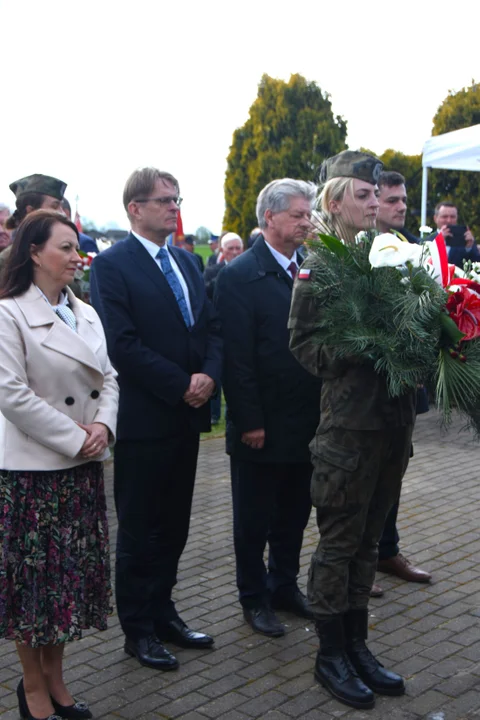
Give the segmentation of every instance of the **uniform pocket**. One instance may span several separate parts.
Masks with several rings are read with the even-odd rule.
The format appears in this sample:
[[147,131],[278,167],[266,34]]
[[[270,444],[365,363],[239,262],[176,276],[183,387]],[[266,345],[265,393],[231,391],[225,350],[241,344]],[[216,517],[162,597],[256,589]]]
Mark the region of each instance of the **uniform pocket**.
[[311,485],[311,494],[312,504],[316,507],[344,508],[357,502],[356,493],[352,491],[355,485],[354,476],[359,467],[360,454],[358,450],[347,448],[334,442],[325,435],[319,435],[314,438],[309,447],[312,454],[313,471]]

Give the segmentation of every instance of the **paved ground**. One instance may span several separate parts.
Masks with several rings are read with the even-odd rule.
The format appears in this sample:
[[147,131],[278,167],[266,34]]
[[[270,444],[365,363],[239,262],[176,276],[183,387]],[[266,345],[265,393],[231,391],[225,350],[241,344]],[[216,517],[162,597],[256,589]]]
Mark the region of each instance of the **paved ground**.
[[[370,604],[371,647],[385,664],[408,677],[407,694],[401,698],[378,698],[374,711],[353,711],[330,699],[314,680],[312,670],[317,644],[312,627],[285,614],[288,635],[273,641],[254,634],[244,623],[236,598],[228,468],[221,439],[202,442],[190,540],[182,561],[176,599],[182,615],[194,628],[210,632],[217,638],[215,651],[175,651],[182,665],[178,672],[162,674],[140,666],[122,652],[123,639],[116,617],[112,618],[108,632],[90,633],[80,642],[67,647],[68,678],[75,693],[89,701],[98,720],[174,718],[180,720],[254,720],[262,717],[268,720],[328,720],[332,718],[386,720],[457,720],[480,717],[480,589],[479,550],[480,489],[478,481],[479,448],[466,433],[457,436],[457,428],[446,436],[440,432],[434,413],[418,418],[415,447],[416,453],[407,475],[402,496],[400,523],[403,550],[413,561],[434,572],[434,583],[428,586],[409,584],[382,575],[378,578],[387,591],[385,597]],[[0,647],[0,720],[17,718],[15,690],[20,672],[12,644],[1,642]],[[318,538],[315,524],[311,522],[305,539],[301,580],[304,585],[309,558]],[[111,504],[111,468],[108,473],[108,489]],[[111,512],[112,541],[115,521]]]

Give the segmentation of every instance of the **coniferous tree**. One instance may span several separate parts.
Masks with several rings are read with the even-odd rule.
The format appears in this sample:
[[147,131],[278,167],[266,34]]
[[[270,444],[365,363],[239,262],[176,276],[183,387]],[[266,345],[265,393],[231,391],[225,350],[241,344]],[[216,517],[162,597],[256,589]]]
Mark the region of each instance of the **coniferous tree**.
[[306,180],[314,180],[317,168],[325,158],[346,148],[346,122],[341,117],[333,115],[329,95],[321,90],[314,82],[308,82],[302,75],[294,74],[287,82],[264,75],[260,83],[257,97],[250,109],[249,117],[245,124],[234,132],[229,154],[225,185],[225,201],[226,207],[223,224],[224,229],[239,233],[245,240],[256,225],[255,208],[258,193],[267,183],[276,178],[289,177]]

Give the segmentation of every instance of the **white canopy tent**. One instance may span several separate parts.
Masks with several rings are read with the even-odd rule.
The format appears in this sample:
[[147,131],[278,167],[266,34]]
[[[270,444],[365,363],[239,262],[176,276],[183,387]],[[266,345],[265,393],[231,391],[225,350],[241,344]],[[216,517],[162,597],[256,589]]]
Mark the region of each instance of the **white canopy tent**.
[[422,162],[423,170],[422,191],[421,226],[426,224],[428,177],[428,168],[434,168],[455,170],[480,171],[480,123],[473,126],[429,138],[424,144]]

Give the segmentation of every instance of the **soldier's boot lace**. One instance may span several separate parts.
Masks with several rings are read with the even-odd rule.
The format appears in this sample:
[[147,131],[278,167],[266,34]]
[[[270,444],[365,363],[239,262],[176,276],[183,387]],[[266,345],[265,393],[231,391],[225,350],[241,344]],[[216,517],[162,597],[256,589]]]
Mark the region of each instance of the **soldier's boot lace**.
[[379,662],[368,648],[365,642],[368,636],[368,610],[358,609],[348,610],[344,618],[345,626],[346,648],[349,659],[358,674],[365,684],[375,692],[384,695],[396,696],[403,695],[405,691],[405,682],[401,676],[388,670]]
[[349,706],[360,709],[369,709],[374,707],[375,699],[372,691],[364,683],[355,670],[345,650],[345,640],[343,626],[343,619],[341,615],[317,618],[315,624],[320,643],[320,649],[317,655],[315,666],[315,677],[336,699]]

